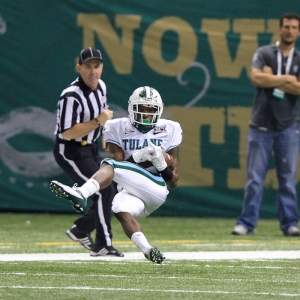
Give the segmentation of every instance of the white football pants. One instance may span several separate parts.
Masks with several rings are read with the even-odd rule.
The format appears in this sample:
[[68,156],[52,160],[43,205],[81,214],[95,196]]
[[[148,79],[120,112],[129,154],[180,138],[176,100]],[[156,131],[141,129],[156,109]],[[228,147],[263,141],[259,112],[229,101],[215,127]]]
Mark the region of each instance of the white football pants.
[[111,165],[114,169],[114,176],[113,180],[123,189],[114,198],[112,205],[112,210],[114,213],[123,212],[127,212],[136,218],[145,218],[162,205],[165,201],[169,192],[165,183],[165,182],[161,176],[152,174],[143,168],[135,164],[128,162],[119,162],[109,158],[102,161]]

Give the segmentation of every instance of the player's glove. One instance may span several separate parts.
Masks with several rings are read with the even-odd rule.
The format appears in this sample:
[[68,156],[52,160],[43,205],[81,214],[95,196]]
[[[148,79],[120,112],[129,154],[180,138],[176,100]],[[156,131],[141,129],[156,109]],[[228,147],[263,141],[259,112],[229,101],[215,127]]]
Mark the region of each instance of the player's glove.
[[149,142],[149,147],[152,149],[144,156],[147,157],[147,160],[151,161],[154,167],[159,171],[161,171],[167,168],[167,164],[162,153],[162,151],[161,147],[155,145],[151,142]]
[[147,156],[149,151],[153,150],[148,146],[149,147],[146,147],[134,152],[132,155],[133,160],[138,164],[139,163],[144,162],[148,160]]

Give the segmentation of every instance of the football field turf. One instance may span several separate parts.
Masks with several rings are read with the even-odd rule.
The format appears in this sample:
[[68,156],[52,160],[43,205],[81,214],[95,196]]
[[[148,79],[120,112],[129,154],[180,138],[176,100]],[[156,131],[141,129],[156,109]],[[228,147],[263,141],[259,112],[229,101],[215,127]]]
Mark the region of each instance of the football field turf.
[[143,230],[151,244],[157,246],[167,257],[161,266],[146,260],[140,252],[123,233],[119,223],[113,218],[114,246],[125,254],[125,258],[90,257],[89,252],[76,242],[73,242],[64,234],[78,215],[36,214],[22,214],[0,213],[0,299],[209,299],[300,299],[300,278],[300,238],[283,237],[279,229],[277,220],[261,220],[253,236],[234,236],[230,234],[234,224],[234,219],[149,217],[141,222]]

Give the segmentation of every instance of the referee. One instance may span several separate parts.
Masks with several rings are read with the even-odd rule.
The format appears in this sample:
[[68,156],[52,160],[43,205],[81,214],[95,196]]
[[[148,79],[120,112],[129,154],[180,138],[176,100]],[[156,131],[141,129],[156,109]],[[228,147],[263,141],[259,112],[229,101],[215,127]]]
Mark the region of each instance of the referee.
[[[97,140],[106,121],[113,117],[113,112],[108,109],[106,94],[106,84],[100,79],[103,68],[103,61],[101,53],[99,50],[89,47],[81,51],[77,68],[80,76],[68,86],[61,94],[57,107],[57,122],[55,130],[56,140],[53,151],[56,162],[71,179],[80,186],[84,184],[100,167],[101,158],[98,151],[98,145]],[[111,184],[106,189],[102,190],[91,197],[93,203],[86,213],[78,219],[74,221],[74,225],[66,233],[72,240],[80,242],[84,247],[92,251],[94,256],[102,256],[106,255],[123,257],[124,255],[114,248],[112,244],[111,219],[111,207],[113,198],[116,193],[115,187]],[[95,228],[96,230],[96,237],[94,242],[90,235]]]

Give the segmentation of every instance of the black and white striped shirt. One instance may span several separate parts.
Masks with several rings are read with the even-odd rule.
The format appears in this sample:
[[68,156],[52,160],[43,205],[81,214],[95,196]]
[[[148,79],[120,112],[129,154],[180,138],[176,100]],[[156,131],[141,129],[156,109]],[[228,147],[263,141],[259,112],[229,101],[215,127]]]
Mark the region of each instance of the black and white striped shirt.
[[[87,122],[97,117],[103,110],[108,108],[106,94],[107,92],[105,83],[99,78],[99,83],[96,91],[91,90],[84,82],[80,76],[75,81],[70,84],[61,94],[60,98],[57,105],[57,122],[54,134],[60,139],[63,139],[61,132],[62,133],[78,123],[82,123]],[[100,127],[83,137],[71,140],[72,141],[80,142],[84,140],[89,144],[94,143],[100,135]]]

